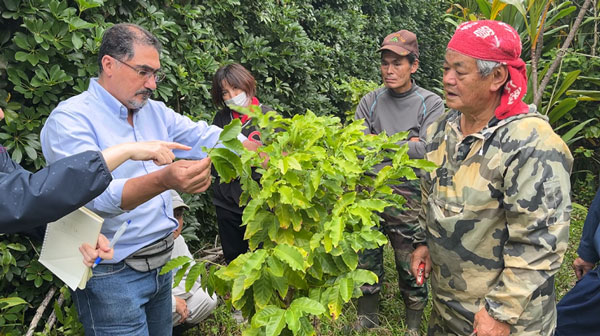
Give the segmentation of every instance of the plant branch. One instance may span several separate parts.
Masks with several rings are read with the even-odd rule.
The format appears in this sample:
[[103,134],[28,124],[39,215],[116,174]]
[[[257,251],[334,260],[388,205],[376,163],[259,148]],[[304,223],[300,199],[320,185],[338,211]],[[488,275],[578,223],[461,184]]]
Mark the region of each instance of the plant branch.
[[[596,54],[596,50],[598,42],[598,20],[594,20],[594,32],[593,37],[594,35],[594,41],[592,46],[592,50],[591,52],[593,57],[594,55],[594,58]],[[593,3],[594,17],[597,17],[597,1],[595,0],[593,0]]]
[[25,336],[32,336],[38,323],[42,316],[51,299],[54,295],[56,291],[56,287],[52,286],[46,295],[46,296],[36,311],[35,315],[31,322],[27,332]]
[[[47,321],[46,326],[46,332],[49,332],[53,327],[56,321],[56,309],[53,309],[53,310]],[[65,293],[61,292],[57,300],[57,307],[60,309],[64,301],[64,294]]]
[[554,61],[545,75],[539,87],[534,93],[534,100],[533,104],[537,105],[541,102],[542,94],[543,90],[550,80],[554,72],[560,63],[566,52],[575,35],[592,0],[585,0],[572,27],[569,32],[565,41],[563,45],[558,52],[556,57]]
[[532,88],[534,93],[534,102],[538,98],[535,96],[538,92],[538,70],[537,70],[543,46],[543,34],[540,34],[536,43],[536,47],[531,49],[531,57],[532,65],[531,70],[532,70],[531,74]]

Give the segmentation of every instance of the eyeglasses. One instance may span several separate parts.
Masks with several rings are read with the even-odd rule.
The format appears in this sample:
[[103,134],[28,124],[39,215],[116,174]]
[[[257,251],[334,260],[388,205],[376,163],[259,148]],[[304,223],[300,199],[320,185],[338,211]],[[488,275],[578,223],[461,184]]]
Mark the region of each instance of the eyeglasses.
[[154,77],[154,81],[157,83],[162,81],[165,77],[166,76],[165,72],[161,69],[154,70],[154,69],[148,67],[148,69],[144,68],[141,69],[136,66],[136,67],[133,66],[125,62],[120,60],[117,58],[111,56],[111,57],[130,68],[136,72],[137,72],[138,76],[143,79],[146,80],[151,79],[149,78]]

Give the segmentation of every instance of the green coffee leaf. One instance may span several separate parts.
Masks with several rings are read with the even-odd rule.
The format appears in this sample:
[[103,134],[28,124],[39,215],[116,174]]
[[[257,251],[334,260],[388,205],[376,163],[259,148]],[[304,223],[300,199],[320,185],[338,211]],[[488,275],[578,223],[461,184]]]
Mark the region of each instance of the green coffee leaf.
[[285,263],[289,266],[294,270],[299,271],[304,271],[304,260],[303,253],[305,256],[306,252],[302,253],[303,251],[298,248],[294,246],[290,246],[285,244],[280,244],[275,247],[272,254]]
[[240,158],[234,153],[228,149],[224,148],[215,148],[208,154],[212,162],[219,175],[224,182],[228,182],[240,175],[242,171],[241,162]]
[[231,123],[225,126],[220,134],[219,139],[220,141],[225,142],[235,139],[237,139],[237,137],[241,132],[241,123],[240,119],[234,119]]
[[307,297],[301,297],[294,300],[290,305],[289,309],[297,311],[302,312],[302,315],[307,314],[318,315],[323,314],[326,310],[324,306],[319,302],[314,300]]

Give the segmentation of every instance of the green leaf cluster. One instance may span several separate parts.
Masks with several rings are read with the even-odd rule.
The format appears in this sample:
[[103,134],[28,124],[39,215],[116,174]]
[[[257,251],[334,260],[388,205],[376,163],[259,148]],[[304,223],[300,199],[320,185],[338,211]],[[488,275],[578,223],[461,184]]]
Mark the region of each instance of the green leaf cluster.
[[[375,283],[378,277],[372,272],[358,269],[358,252],[382,246],[388,239],[373,227],[379,226],[379,214],[387,207],[401,207],[405,199],[393,193],[390,185],[417,178],[413,168],[430,170],[433,166],[426,161],[409,159],[407,152],[409,146],[396,144],[406,137],[405,132],[389,137],[385,134],[365,136],[363,121],[355,121],[346,126],[342,125],[339,118],[330,116],[318,116],[311,112],[286,118],[273,111],[263,114],[257,109],[246,109],[241,112],[249,114],[261,133],[265,144],[257,149],[260,154],[244,150],[233,156],[225,156],[213,149],[208,152],[218,173],[238,173],[244,191],[240,202],[247,204],[243,214],[243,223],[246,227],[245,235],[251,251],[241,255],[225,267],[214,267],[214,279],[206,279],[206,269],[200,271],[204,283],[218,284],[210,289],[228,297],[232,305],[250,319],[250,326],[245,331],[245,335],[278,335],[282,333],[297,335],[311,335],[315,333],[311,323],[312,318],[337,318],[346,302],[361,295],[360,286]],[[235,120],[223,133],[221,141],[225,147],[239,149],[239,141],[229,135],[229,131],[238,129],[239,121]],[[167,269],[181,267],[176,275],[176,280],[184,271],[189,260],[182,259],[169,262]],[[253,168],[262,175],[259,184],[251,178]],[[378,170],[373,168],[384,162],[384,167]]]

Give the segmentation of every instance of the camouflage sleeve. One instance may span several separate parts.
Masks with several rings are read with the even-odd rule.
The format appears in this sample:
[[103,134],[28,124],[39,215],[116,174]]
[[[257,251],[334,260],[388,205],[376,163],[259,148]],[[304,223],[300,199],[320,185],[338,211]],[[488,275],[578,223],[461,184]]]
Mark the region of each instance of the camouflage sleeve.
[[427,199],[429,196],[431,182],[429,178],[429,173],[423,173],[420,180],[421,200],[421,208],[418,217],[419,227],[416,231],[413,236],[413,245],[426,244],[426,216],[425,209],[427,209]]
[[523,124],[515,134],[503,135],[506,139],[501,139],[503,153],[502,159],[505,166],[503,204],[505,211],[508,235],[502,250],[504,267],[493,290],[486,295],[486,308],[490,315],[497,320],[513,324],[517,322],[531,299],[538,295],[553,295],[553,291],[545,293],[541,288],[559,269],[568,245],[568,234],[571,208],[570,197],[570,181],[569,176],[572,165],[572,157],[566,144],[553,132],[548,124],[535,123]]
[[[421,208],[418,216],[418,220],[420,229],[413,236],[413,244],[426,244],[426,216],[427,202],[431,188],[431,182],[430,173],[422,171],[420,180],[421,202]],[[432,150],[432,145],[431,143],[434,135],[439,132],[442,132],[445,124],[444,122],[439,122],[439,118],[445,120],[447,118],[440,118],[439,117],[426,128],[425,137],[426,146],[425,150],[427,152]],[[426,155],[424,159],[427,159]]]

